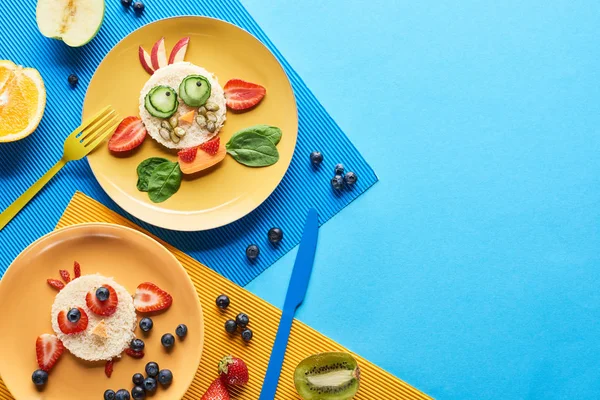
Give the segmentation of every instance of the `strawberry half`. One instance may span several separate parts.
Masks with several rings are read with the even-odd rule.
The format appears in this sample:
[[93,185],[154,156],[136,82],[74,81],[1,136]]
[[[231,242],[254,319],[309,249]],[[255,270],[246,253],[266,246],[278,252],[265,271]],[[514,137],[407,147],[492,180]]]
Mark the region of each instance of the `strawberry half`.
[[67,317],[67,311],[63,310],[59,312],[57,319],[58,324],[61,331],[65,334],[72,334],[81,332],[87,329],[88,323],[88,317],[83,308],[77,307],[81,315],[79,320],[75,323],[70,322]]
[[247,384],[249,379],[248,368],[244,361],[238,358],[229,355],[224,357],[219,363],[218,370],[221,378],[226,385],[231,386],[243,386]]
[[103,301],[99,300],[96,295],[96,289],[92,289],[86,296],[86,305],[94,314],[104,316],[109,316],[115,313],[117,308],[118,302],[118,297],[115,290],[110,286],[105,284],[101,286],[105,288],[109,291],[109,296],[107,300]]
[[69,283],[71,281],[70,274],[67,270],[59,270],[59,273],[61,277],[65,283]]
[[171,295],[154,284],[149,282],[146,282],[139,285],[136,290],[134,297],[134,306],[137,311],[143,313],[154,312],[164,310],[170,307],[172,303],[172,297]]
[[44,371],[49,372],[58,360],[64,350],[63,344],[55,335],[47,334],[41,334],[36,340],[36,354],[38,366]]
[[134,351],[134,350],[130,348],[126,348],[124,351],[126,354],[133,358],[139,359],[144,357],[144,352],[142,351]]
[[205,393],[200,400],[230,400],[230,397],[227,388],[220,378],[216,378],[211,384]]
[[196,157],[198,148],[196,147],[191,147],[193,148],[184,149],[178,152],[178,157],[179,155],[180,160],[186,163],[190,163],[194,161]]
[[260,85],[244,81],[240,79],[232,79],[225,84],[224,89],[227,107],[233,110],[245,110],[255,106],[262,100],[266,93],[266,89]]
[[74,263],[74,278],[72,279],[75,279],[81,276],[81,268],[80,264],[76,261]]
[[110,360],[108,360],[105,365],[105,374],[109,379],[111,376],[113,371],[114,365],[114,363],[112,359]]
[[220,137],[216,137],[211,140],[200,145],[199,148],[201,149],[210,155],[214,155],[218,152],[220,145]]
[[61,290],[65,287],[64,283],[56,279],[47,279],[47,283],[52,287],[60,291]]
[[109,150],[115,152],[124,152],[132,150],[142,144],[146,137],[146,130],[140,118],[135,116],[129,116],[121,121],[108,143]]

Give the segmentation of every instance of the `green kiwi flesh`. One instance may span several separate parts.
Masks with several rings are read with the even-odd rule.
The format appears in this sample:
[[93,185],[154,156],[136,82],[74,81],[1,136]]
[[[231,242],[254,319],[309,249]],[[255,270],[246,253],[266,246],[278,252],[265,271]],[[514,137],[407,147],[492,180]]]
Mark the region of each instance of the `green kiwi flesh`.
[[355,359],[349,353],[335,352],[323,353],[313,355],[303,360],[296,368],[294,376],[294,380],[297,392],[305,400],[348,400],[353,398],[359,389],[360,373],[360,369]]

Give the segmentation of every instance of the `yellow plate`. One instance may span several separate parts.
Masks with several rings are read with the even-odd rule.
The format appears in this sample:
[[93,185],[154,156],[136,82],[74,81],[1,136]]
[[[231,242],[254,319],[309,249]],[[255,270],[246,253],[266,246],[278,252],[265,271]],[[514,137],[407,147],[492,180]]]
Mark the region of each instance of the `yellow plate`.
[[[186,272],[174,256],[155,240],[135,230],[116,225],[96,223],[77,225],[55,231],[34,242],[15,259],[0,282],[0,308],[4,322],[0,344],[0,374],[14,398],[27,400],[80,399],[101,399],[106,389],[132,389],[131,376],[137,372],[143,373],[145,364],[150,361],[156,361],[160,367],[170,369],[175,377],[169,389],[158,388],[155,399],[179,399],[183,396],[193,380],[201,358],[204,341],[204,326],[202,310],[196,291]],[[46,283],[46,278],[59,278],[58,269],[68,269],[72,273],[74,259],[81,263],[82,275],[97,273],[113,278],[133,294],[138,284],[145,281],[154,282],[173,296],[173,304],[169,310],[153,317],[154,326],[148,337],[136,328],[136,335],[145,341],[145,358],[136,360],[125,355],[115,363],[111,379],[105,377],[103,364],[91,364],[77,359],[66,350],[50,373],[47,385],[43,391],[38,392],[31,380],[31,375],[37,368],[35,345],[37,336],[44,333],[53,333],[50,320],[51,307],[57,292]],[[188,335],[184,341],[177,340],[173,352],[165,353],[159,340],[164,332],[174,333],[176,326],[184,322],[188,327]]]
[[265,46],[249,33],[231,24],[211,18],[190,16],[165,19],[147,25],[133,32],[114,47],[100,64],[90,83],[84,104],[83,117],[87,118],[107,104],[112,104],[121,116],[138,115],[138,102],[140,90],[149,77],[140,64],[138,56],[138,45],[150,51],[154,42],[164,36],[168,51],[182,37],[191,36],[185,60],[203,67],[216,74],[222,87],[229,79],[238,78],[263,85],[267,90],[267,94],[261,103],[253,109],[242,113],[227,112],[227,121],[220,134],[222,143],[226,143],[236,131],[255,124],[270,124],[282,129],[283,137],[278,146],[280,160],[273,166],[262,168],[249,168],[238,163],[228,155],[224,161],[197,177],[184,179],[178,192],[165,202],[157,204],[151,203],[147,194],[136,190],[137,175],[136,170],[139,163],[149,157],[158,156],[177,161],[176,153],[170,152],[149,137],[133,154],[125,157],[115,157],[103,146],[88,157],[90,165],[99,183],[110,197],[125,210],[136,217],[151,224],[168,229],[184,231],[206,230],[230,223],[246,215],[260,205],[275,189],[283,177],[290,163],[296,143],[298,122],[295,98],[289,81],[281,65]]

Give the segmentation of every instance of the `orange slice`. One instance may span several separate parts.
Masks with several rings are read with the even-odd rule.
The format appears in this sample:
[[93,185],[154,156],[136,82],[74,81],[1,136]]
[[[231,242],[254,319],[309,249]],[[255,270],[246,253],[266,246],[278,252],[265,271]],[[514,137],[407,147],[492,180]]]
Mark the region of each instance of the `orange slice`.
[[36,69],[19,66],[8,60],[0,60],[0,142],[7,142],[19,140],[27,136],[35,130],[43,116],[46,100],[46,93],[42,77]]

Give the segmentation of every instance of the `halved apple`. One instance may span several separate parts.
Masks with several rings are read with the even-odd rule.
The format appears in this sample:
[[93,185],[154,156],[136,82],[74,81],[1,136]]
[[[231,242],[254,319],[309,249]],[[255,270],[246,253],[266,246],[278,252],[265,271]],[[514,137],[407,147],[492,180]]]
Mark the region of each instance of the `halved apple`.
[[168,64],[171,64],[184,61],[187,48],[189,43],[190,37],[186,37],[179,40],[175,45],[171,51]]
[[36,19],[39,30],[46,37],[62,40],[68,45],[72,47],[78,47],[87,43],[96,35],[100,28],[104,17],[105,5],[104,0],[38,0],[36,11]]
[[179,160],[180,168],[182,173],[187,175],[196,173],[206,169],[215,165],[222,161],[225,157],[227,153],[226,148],[224,144],[220,144],[217,152],[215,155],[211,155],[200,149],[199,148],[196,156],[194,160],[190,163],[183,161],[179,156]]
[[150,55],[141,47],[143,46],[139,46],[138,55],[139,53],[139,59],[141,64],[145,71],[151,75],[155,72],[153,68],[152,69],[152,64]]
[[164,67],[168,65],[164,40],[164,37],[155,43],[151,51],[151,58],[152,66],[154,70],[158,70],[159,68]]

